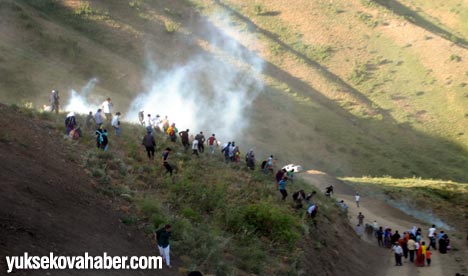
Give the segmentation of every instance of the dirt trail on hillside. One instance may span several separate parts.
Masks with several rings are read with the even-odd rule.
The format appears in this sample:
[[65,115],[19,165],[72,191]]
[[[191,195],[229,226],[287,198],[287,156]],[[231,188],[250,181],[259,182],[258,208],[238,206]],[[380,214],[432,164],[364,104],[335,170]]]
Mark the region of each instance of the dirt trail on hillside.
[[[348,217],[350,224],[354,229],[358,222],[357,216],[360,211],[365,216],[364,223],[370,224],[375,220],[383,227],[387,226],[393,230],[398,230],[400,234],[410,229],[415,225],[423,230],[423,237],[427,236],[427,230],[430,226],[410,216],[378,199],[368,198],[361,196],[360,207],[356,206],[354,196],[356,192],[353,188],[343,182],[321,172],[315,171],[308,171],[301,174],[302,178],[323,192],[327,186],[334,185],[334,198],[342,200],[349,206],[348,213]],[[430,267],[417,267],[408,260],[403,259],[403,266],[395,266],[394,253],[389,249],[381,248],[382,254],[375,257],[382,258],[381,267],[377,270],[381,271],[379,275],[391,276],[412,275],[455,275],[457,267],[453,251],[445,255],[433,250],[432,263]],[[363,239],[377,247],[377,243],[375,237],[368,237],[364,234]],[[422,239],[428,243],[427,238]]]

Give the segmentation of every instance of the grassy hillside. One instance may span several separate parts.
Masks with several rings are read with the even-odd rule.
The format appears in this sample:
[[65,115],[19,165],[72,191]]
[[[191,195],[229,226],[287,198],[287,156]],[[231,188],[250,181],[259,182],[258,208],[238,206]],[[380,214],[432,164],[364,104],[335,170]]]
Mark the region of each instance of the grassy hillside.
[[[83,137],[78,141],[63,140],[57,148],[63,149],[69,159],[78,164],[90,176],[91,184],[97,192],[106,196],[117,211],[121,213],[121,222],[147,234],[149,244],[154,230],[167,223],[172,224],[174,230],[171,248],[180,272],[198,269],[209,275],[335,275],[351,271],[348,275],[374,275],[377,266],[368,267],[362,256],[373,256],[374,248],[362,241],[356,246],[356,236],[347,221],[346,215],[341,212],[333,199],[327,198],[319,192],[315,200],[321,210],[315,221],[306,217],[304,209],[296,210],[290,197],[284,203],[275,187],[273,176],[259,171],[250,171],[241,164],[226,165],[218,150],[213,157],[206,153],[199,158],[191,155],[191,151],[185,152],[180,143],[174,144],[161,134],[156,135],[157,151],[155,160],[148,160],[141,142],[145,129],[141,126],[122,124],[122,137],[117,138],[113,132],[109,132],[109,152],[96,149],[93,130],[83,130]],[[13,106],[9,113],[34,125],[46,120],[49,127],[46,131],[51,135],[62,137],[64,130],[62,113],[58,116],[21,107]],[[173,148],[169,161],[177,168],[174,177],[165,174],[160,158],[161,150],[169,146]],[[287,186],[290,194],[302,187],[308,192],[312,191],[311,187],[298,179]],[[14,139],[6,133],[0,137],[0,143],[15,143]],[[337,248],[342,246],[348,248],[350,254],[341,255]],[[79,117],[78,122],[83,123],[84,119]],[[42,130],[37,132],[37,136],[41,136]]]
[[[261,157],[274,153],[281,163],[300,163],[306,168],[319,169],[338,176],[389,175],[396,177],[420,177],[466,181],[468,173],[464,168],[468,166],[466,130],[468,119],[466,84],[468,80],[466,62],[468,57],[467,46],[466,4],[459,1],[386,1],[374,0],[332,1],[201,1],[64,1],[43,0],[37,1],[5,1],[0,2],[1,25],[0,40],[0,94],[2,102],[32,101],[37,107],[46,102],[48,91],[54,87],[62,91],[82,85],[94,76],[100,79],[96,89],[102,100],[108,96],[114,97],[116,105],[126,106],[141,89],[145,71],[146,51],[149,45],[162,67],[170,67],[187,62],[194,53],[203,52],[207,55],[223,55],[206,45],[207,35],[198,23],[214,13],[229,13],[230,24],[238,32],[231,34],[238,43],[265,61],[262,78],[265,83],[263,94],[257,97],[247,115],[251,120],[251,126],[243,135],[243,149],[254,146]],[[244,38],[243,33],[254,33],[260,41],[253,42]]]

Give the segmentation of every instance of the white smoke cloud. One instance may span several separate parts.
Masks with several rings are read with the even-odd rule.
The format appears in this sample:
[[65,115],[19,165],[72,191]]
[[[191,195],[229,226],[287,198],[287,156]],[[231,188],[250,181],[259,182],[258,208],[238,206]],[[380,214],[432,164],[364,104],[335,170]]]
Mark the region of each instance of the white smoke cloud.
[[153,116],[159,114],[162,118],[167,115],[170,122],[175,122],[179,130],[189,129],[194,134],[204,130],[206,136],[216,133],[217,137],[226,140],[230,140],[241,135],[243,130],[249,125],[245,114],[253,100],[263,90],[263,84],[259,76],[263,68],[263,61],[255,54],[244,47],[227,33],[236,33],[225,20],[218,18],[214,19],[216,26],[207,24],[203,30],[207,37],[211,37],[205,44],[209,52],[195,54],[183,65],[168,69],[162,69],[149,53],[147,75],[143,82],[144,89],[131,104],[126,119],[132,121],[137,121],[138,113],[141,109]]
[[73,112],[82,114],[86,114],[90,111],[96,111],[100,103],[94,102],[89,100],[89,96],[92,91],[98,82],[98,78],[93,78],[83,87],[78,92],[73,89],[70,90],[70,95],[68,103],[65,107],[65,111]]

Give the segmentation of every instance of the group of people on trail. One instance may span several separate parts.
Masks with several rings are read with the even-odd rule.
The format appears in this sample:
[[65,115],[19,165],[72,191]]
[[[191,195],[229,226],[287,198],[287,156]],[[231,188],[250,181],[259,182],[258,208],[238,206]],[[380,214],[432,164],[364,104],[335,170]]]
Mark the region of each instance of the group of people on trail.
[[406,231],[401,234],[397,231],[393,232],[391,228],[378,226],[378,224],[375,220],[373,226],[375,230],[374,234],[379,247],[391,248],[395,257],[395,265],[400,266],[402,265],[402,259],[409,259],[409,261],[419,267],[430,266],[432,257],[432,249],[438,250],[440,254],[446,254],[450,248],[450,241],[447,234],[442,230],[438,233],[435,225],[432,225],[427,232],[427,239],[423,240],[422,229],[415,226],[410,230]]

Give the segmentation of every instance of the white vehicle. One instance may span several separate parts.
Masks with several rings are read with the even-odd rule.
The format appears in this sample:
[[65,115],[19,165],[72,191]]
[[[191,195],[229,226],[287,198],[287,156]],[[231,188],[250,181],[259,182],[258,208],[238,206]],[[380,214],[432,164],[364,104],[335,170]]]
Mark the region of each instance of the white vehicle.
[[293,170],[293,172],[297,173],[303,171],[303,169],[301,165],[289,164],[287,165],[286,165],[281,169],[286,169],[284,170],[289,171]]

